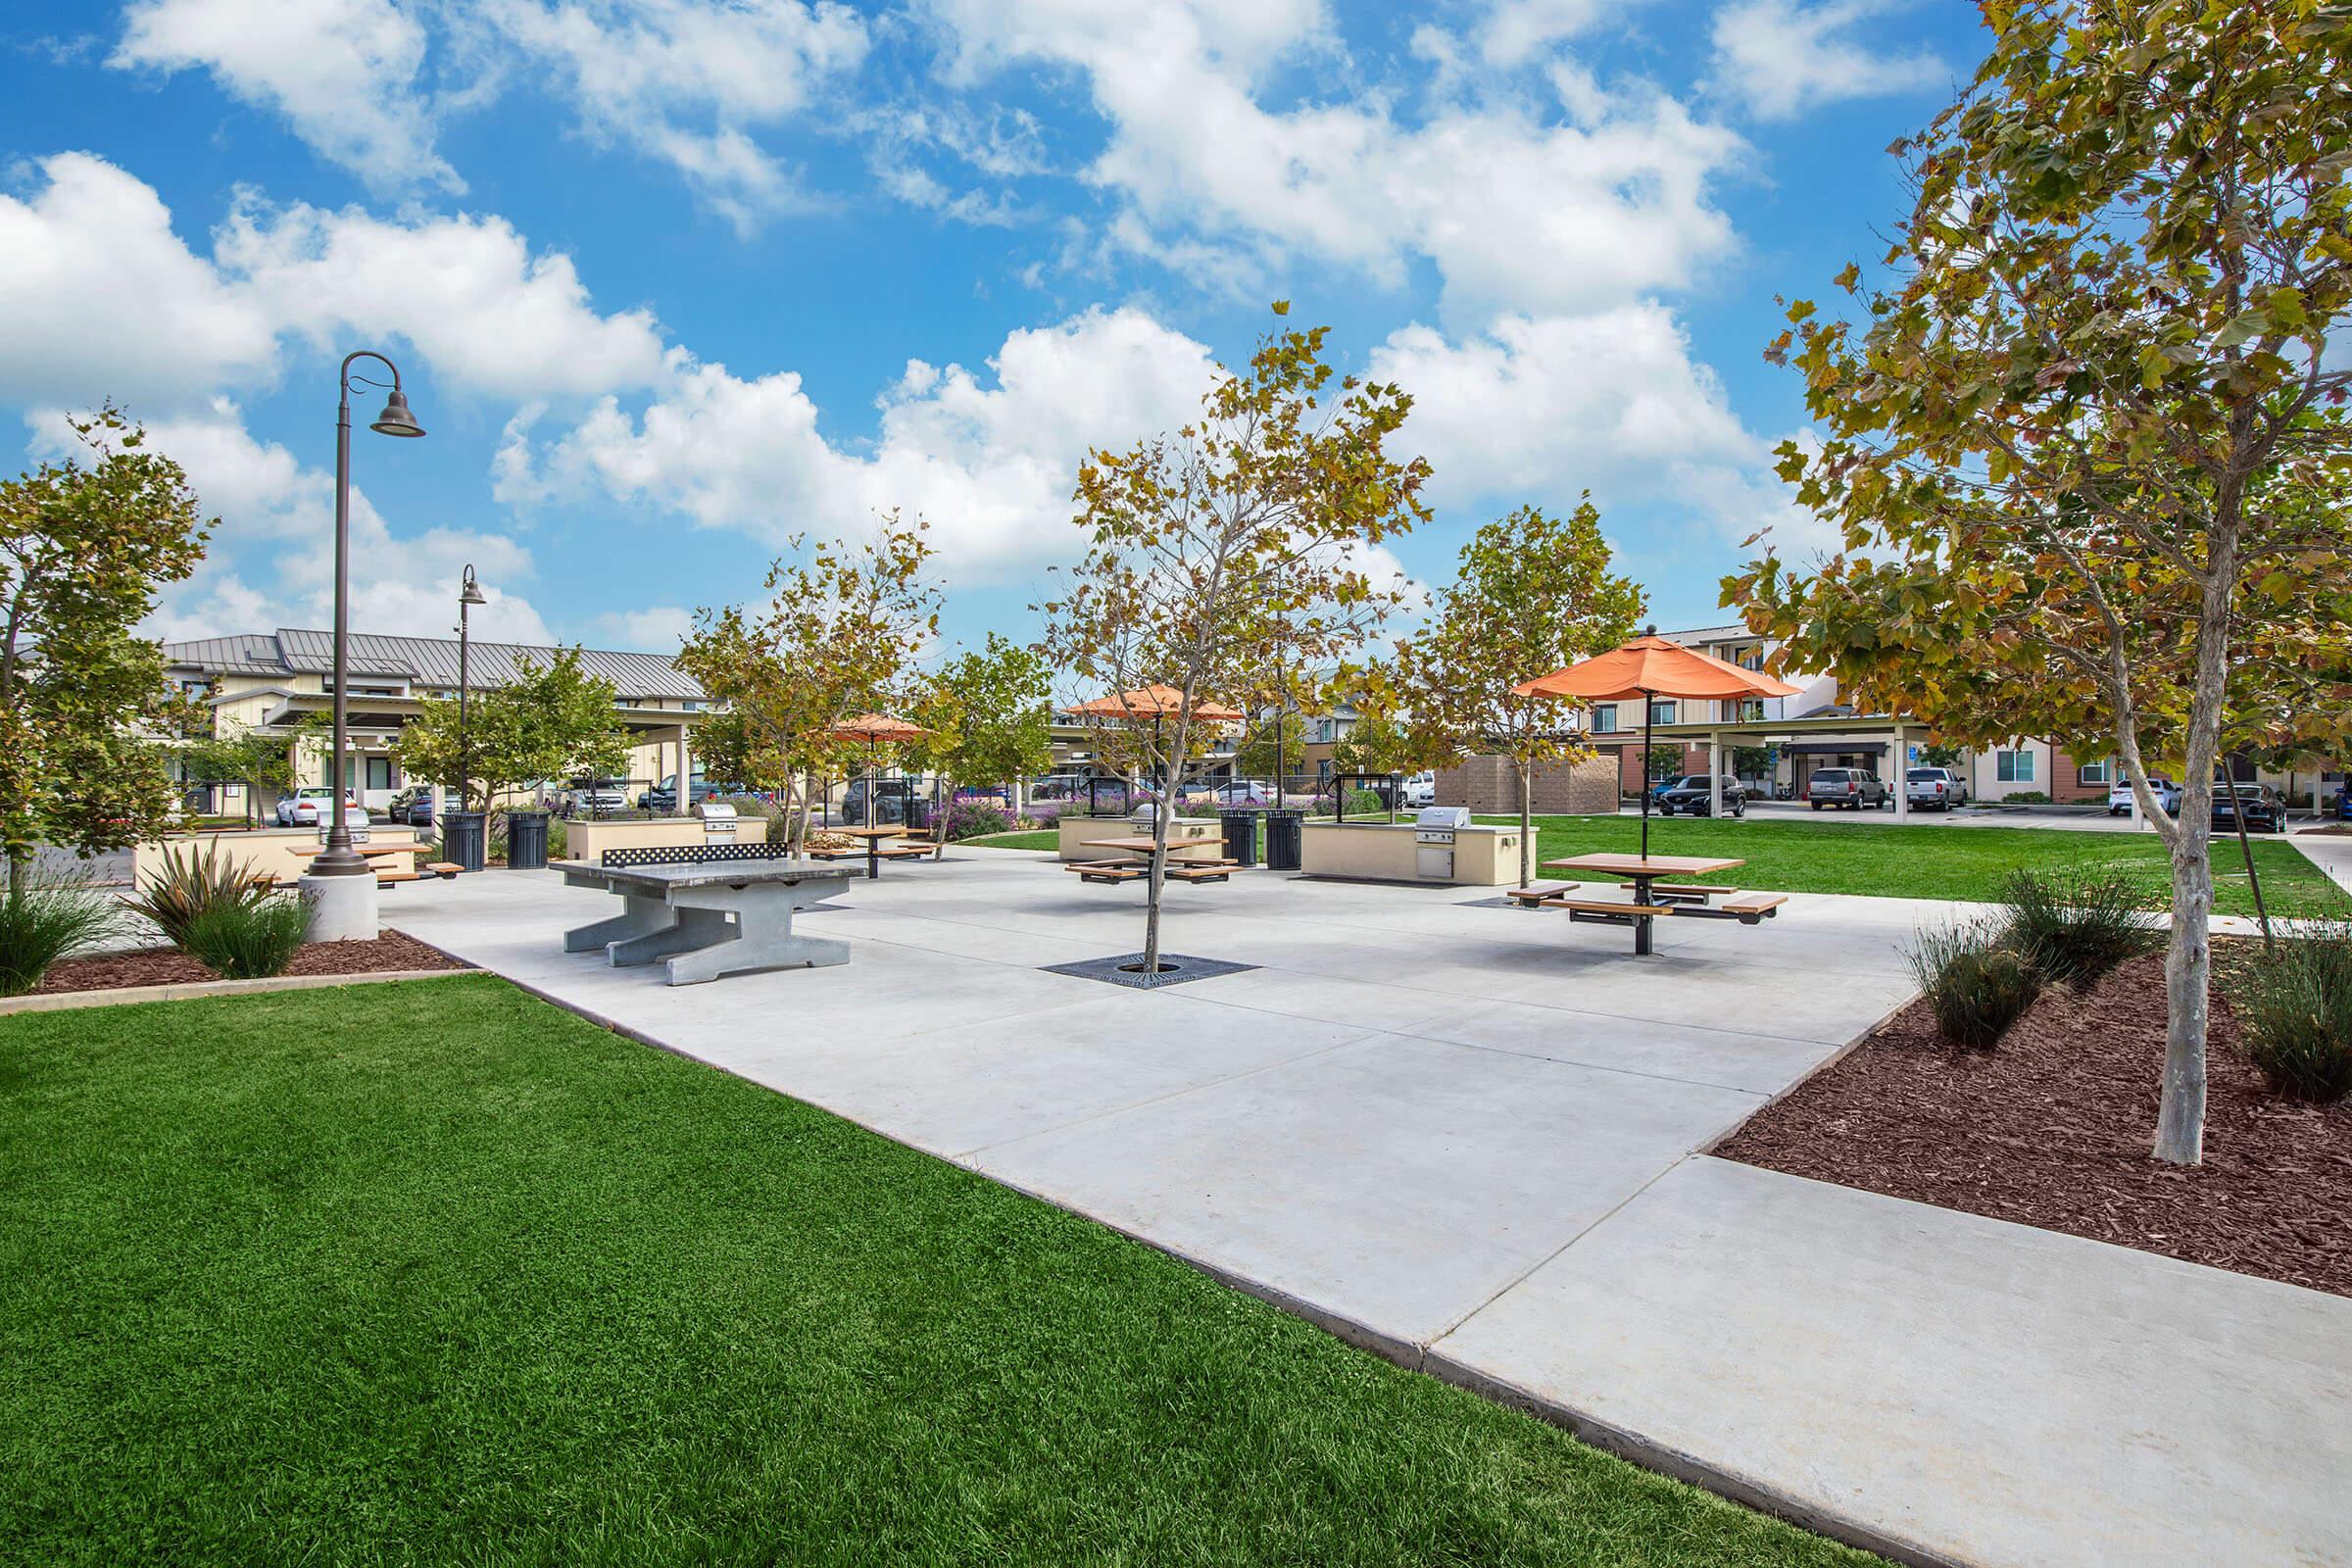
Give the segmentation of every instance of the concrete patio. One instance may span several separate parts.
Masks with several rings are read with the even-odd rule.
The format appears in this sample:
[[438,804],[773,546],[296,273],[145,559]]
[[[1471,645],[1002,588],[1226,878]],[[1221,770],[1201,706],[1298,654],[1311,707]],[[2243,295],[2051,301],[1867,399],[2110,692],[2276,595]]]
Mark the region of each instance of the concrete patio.
[[850,964],[669,989],[658,974],[561,952],[560,934],[612,902],[541,873],[492,873],[387,895],[385,921],[622,1030],[760,1082],[1154,1243],[1400,1360],[1524,1402],[1647,1461],[1914,1560],[2032,1565],[2232,1561],[2352,1563],[2352,1518],[2339,1488],[2352,1456],[2352,1301],[1717,1160],[1697,1152],[1908,997],[1899,944],[1951,906],[1800,895],[1765,925],[1661,921],[1656,957],[1635,960],[1628,932],[1488,904],[1477,890],[1317,884],[1260,872],[1167,892],[1168,950],[1259,967],[1148,993],[1042,970],[1140,947],[1142,896],[1136,887],[1085,887],[1035,856],[966,849],[945,863],[897,866],[800,918],[808,932],[852,943]]

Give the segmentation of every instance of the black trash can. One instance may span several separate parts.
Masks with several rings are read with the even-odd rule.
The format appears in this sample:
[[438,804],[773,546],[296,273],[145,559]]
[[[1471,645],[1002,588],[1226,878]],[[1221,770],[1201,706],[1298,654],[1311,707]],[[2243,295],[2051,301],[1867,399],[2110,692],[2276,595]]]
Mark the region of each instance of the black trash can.
[[1222,809],[1219,814],[1222,830],[1223,856],[1243,866],[1254,866],[1258,863],[1256,823],[1258,812],[1248,809]]
[[1268,869],[1295,871],[1300,869],[1303,811],[1295,808],[1265,811],[1265,864]]
[[442,830],[442,850],[447,858],[466,871],[479,871],[484,868],[486,849],[486,814],[478,811],[453,811],[448,814]]
[[928,798],[917,798],[910,802],[906,826],[915,830],[927,830],[933,824],[933,804]]
[[509,836],[508,866],[512,869],[544,869],[547,864],[548,827],[549,817],[546,811],[511,811],[508,816]]

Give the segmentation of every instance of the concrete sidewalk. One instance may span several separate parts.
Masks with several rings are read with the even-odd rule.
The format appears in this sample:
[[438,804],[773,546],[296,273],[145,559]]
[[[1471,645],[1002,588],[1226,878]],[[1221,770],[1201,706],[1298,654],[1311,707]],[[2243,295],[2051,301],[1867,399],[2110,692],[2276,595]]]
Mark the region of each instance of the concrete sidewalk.
[[2288,841],[2292,845],[2349,894],[2352,894],[2352,836],[2322,835],[2305,832],[2290,835]]
[[2352,1445],[2352,1301],[1732,1164],[1696,1153],[1908,997],[1899,945],[1951,906],[1798,895],[1766,925],[1664,921],[1656,958],[1634,960],[1627,932],[1491,905],[1476,890],[1350,886],[1260,874],[1168,892],[1169,950],[1258,967],[1150,993],[1044,971],[1043,966],[1134,951],[1143,925],[1137,889],[1083,887],[1046,859],[969,849],[946,863],[895,867],[802,921],[854,944],[851,964],[679,988],[560,949],[560,929],[605,913],[606,899],[534,873],[493,873],[388,895],[387,921],[581,1010],[1147,1239],[1402,1361],[1518,1397],[1649,1461],[1916,1560],[2030,1564],[2275,1561],[2352,1564],[2352,1527],[2336,1497]]

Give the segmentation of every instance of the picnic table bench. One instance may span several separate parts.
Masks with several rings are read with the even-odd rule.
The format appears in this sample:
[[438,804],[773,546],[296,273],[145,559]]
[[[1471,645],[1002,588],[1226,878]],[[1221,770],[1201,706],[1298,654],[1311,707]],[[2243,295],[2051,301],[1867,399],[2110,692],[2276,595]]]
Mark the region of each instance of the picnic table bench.
[[862,846],[806,850],[808,858],[824,861],[864,859],[869,879],[878,879],[879,863],[886,859],[925,858],[934,854],[930,844],[886,845],[884,841],[908,837],[909,831],[902,826],[836,827],[825,831],[862,840]]
[[1788,898],[1782,894],[1743,891],[1727,885],[1661,880],[1668,877],[1701,876],[1742,865],[1742,860],[1689,857],[1643,857],[1615,854],[1594,854],[1543,861],[1544,869],[1587,871],[1621,880],[1618,887],[1633,894],[1631,901],[1569,898],[1580,884],[1570,883],[1555,888],[1511,890],[1505,895],[1526,908],[1565,908],[1572,920],[1629,926],[1634,928],[1636,956],[1650,956],[1655,921],[1660,918],[1729,918],[1750,926],[1774,915]]
[[[420,858],[434,847],[418,841],[371,841],[352,845],[354,852],[370,860],[379,888],[431,877],[451,880],[465,868],[454,863],[438,861],[424,862],[419,869],[400,869],[390,864],[376,866],[372,862],[402,854]],[[253,883],[280,889],[298,887],[301,873],[282,875],[256,869],[249,878]],[[319,853],[318,848],[309,845],[286,846],[287,853],[306,858],[305,865]]]
[[[1149,834],[1083,841],[1082,848],[1114,849],[1145,857],[1144,860],[1118,859],[1062,862],[1085,883],[1116,884],[1148,877],[1152,859],[1162,848]],[[1211,856],[1204,858],[1188,853],[1197,850],[1215,851],[1218,847],[1212,840],[1176,841],[1166,845],[1162,878],[1194,884],[1227,881],[1240,864],[1239,860]]]

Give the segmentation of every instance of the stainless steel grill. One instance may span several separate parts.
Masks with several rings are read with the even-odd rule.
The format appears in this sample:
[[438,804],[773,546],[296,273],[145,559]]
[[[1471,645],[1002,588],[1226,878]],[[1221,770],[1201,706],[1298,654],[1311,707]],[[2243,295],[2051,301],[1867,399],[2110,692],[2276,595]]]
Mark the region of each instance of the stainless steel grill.
[[1433,807],[1421,808],[1415,815],[1416,877],[1429,880],[1449,881],[1453,879],[1456,833],[1470,826],[1470,813],[1465,807]]

